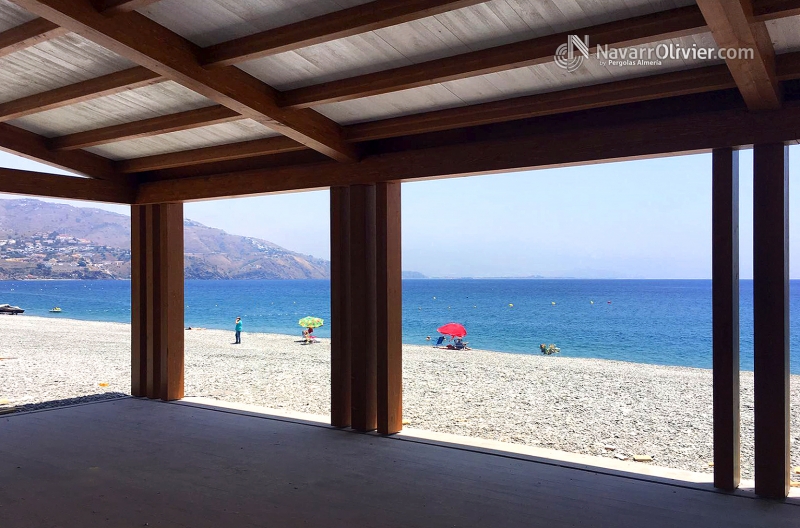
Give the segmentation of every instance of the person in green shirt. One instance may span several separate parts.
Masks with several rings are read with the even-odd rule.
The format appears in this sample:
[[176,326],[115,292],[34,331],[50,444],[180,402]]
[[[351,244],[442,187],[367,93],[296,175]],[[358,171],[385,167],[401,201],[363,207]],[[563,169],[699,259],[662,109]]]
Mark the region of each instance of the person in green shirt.
[[233,344],[241,344],[241,338],[242,324],[241,317],[237,317],[236,319],[235,326],[235,343]]

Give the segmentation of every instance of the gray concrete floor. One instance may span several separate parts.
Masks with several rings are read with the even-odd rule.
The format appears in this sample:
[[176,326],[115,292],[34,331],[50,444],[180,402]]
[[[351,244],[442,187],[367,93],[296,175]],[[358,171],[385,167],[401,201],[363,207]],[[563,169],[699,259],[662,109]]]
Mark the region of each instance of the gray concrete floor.
[[800,526],[800,506],[793,502],[758,500],[744,494],[731,495],[616,471],[593,471],[535,459],[362,434],[264,415],[256,416],[225,409],[126,398],[106,402],[0,417],[0,527],[237,527],[241,526],[386,527],[557,527],[568,526],[605,527]]

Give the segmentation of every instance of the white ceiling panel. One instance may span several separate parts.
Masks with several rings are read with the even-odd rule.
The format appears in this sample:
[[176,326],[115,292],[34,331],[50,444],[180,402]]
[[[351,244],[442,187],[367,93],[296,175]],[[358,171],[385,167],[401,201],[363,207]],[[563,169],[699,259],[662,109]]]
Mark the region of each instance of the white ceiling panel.
[[20,8],[16,5],[6,0],[0,0],[0,32],[2,32],[17,26],[34,19],[36,16]]
[[0,102],[5,102],[111,73],[135,66],[131,62],[75,34],[69,34],[0,58]]
[[[559,67],[553,62],[524,68],[520,68],[423,87],[315,107],[321,113],[342,124],[350,124],[460,106],[597,84],[718,64],[723,61],[694,59],[666,59],[657,64],[642,63],[619,65],[603,65],[593,56],[574,72],[569,72]],[[716,48],[710,32],[696,36],[663,41],[652,46],[672,44],[675,48],[707,47]]]
[[59,136],[99,128],[210,106],[213,102],[173,82],[165,82],[126,91],[116,94],[24,117],[9,122],[12,124],[47,137]]
[[252,120],[246,119],[239,121],[219,124],[188,130],[169,133],[156,136],[125,141],[90,148],[85,150],[116,160],[128,159],[226,144],[270,137],[279,135],[270,129]]

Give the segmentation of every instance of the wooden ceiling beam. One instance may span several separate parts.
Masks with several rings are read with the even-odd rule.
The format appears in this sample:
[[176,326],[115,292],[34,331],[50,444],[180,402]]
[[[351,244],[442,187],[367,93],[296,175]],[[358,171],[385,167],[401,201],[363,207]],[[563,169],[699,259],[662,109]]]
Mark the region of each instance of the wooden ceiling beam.
[[68,31],[42,18],[37,18],[18,26],[9,29],[0,33],[0,57],[8,55],[36,45],[43,42],[65,35]]
[[[356,124],[344,127],[347,140],[361,142],[524,119],[632,103],[735,88],[736,84],[725,64],[706,67],[527,96]],[[278,144],[271,138],[189,151],[139,158],[119,163],[121,172],[144,172],[186,166],[193,166],[225,160],[248,158],[301,149],[301,145],[292,143]],[[782,81],[800,79],[800,52],[778,56],[778,78]]]
[[753,20],[761,22],[800,15],[800,0],[753,0]]
[[204,65],[216,67],[225,66],[293,50],[387,27],[485,2],[485,0],[377,0],[323,15],[211,46],[202,50],[201,61]]
[[[306,165],[141,183],[138,188],[136,204],[197,200],[322,188],[331,186],[426,179],[565,166],[694,152],[703,152],[715,148],[750,145],[756,143],[793,141],[800,138],[800,103],[793,101],[777,111],[750,112],[728,92],[725,98],[715,94],[691,95],[688,103],[673,100],[655,101],[553,117],[537,118],[512,127],[498,138],[489,129],[478,135],[487,139],[472,142],[456,141],[449,144],[383,153],[365,158],[358,164],[348,166],[329,162]],[[549,120],[553,126],[537,123],[541,119]]]
[[135,196],[135,186],[93,179],[49,174],[39,172],[0,168],[0,192],[5,193],[58,198],[83,200],[122,204],[132,204]]
[[625,80],[472,105],[356,124],[345,127],[347,137],[352,141],[365,141],[503,122],[651,100],[735,88],[735,84],[726,65],[713,66]]
[[119,173],[111,160],[88,152],[80,151],[65,151],[59,152],[48,149],[48,139],[31,132],[5,123],[0,123],[0,150],[92,178],[109,180],[115,183],[127,184],[131,181],[130,177]]
[[557,48],[567,42],[568,35],[588,35],[592,51],[598,44],[620,46],[631,46],[674,38],[706,31],[706,25],[702,14],[696,6],[691,6],[532,39],[487,49],[334,81],[291,90],[282,93],[281,102],[288,107],[303,108],[323,104],[360,98],[512,69],[552,62]]
[[176,167],[197,165],[222,161],[304,150],[305,146],[287,137],[278,136],[242,142],[215,146],[172,153],[136,158],[117,162],[117,169],[123,173],[134,173],[158,170]]
[[73,150],[122,141],[152,136],[233,121],[243,119],[241,115],[223,106],[217,105],[198,109],[132,122],[76,133],[50,139],[50,147],[54,150]]
[[93,4],[97,10],[105,15],[115,15],[132,11],[146,7],[161,0],[93,0]]
[[0,122],[15,119],[29,115],[82,102],[101,97],[111,95],[127,90],[162,82],[164,79],[158,74],[141,67],[136,67],[117,72],[14,100],[0,104]]
[[751,110],[760,110],[775,109],[781,107],[781,94],[779,85],[775,75],[775,54],[770,37],[764,22],[753,21],[753,8],[751,0],[696,0],[718,47],[734,50],[752,49],[753,58],[726,58],[726,63],[744,99]]
[[262,82],[235,67],[208,70],[200,64],[197,57],[201,49],[186,39],[136,12],[125,13],[114,17],[105,17],[93,7],[90,0],[12,0],[19,6],[72,31],[130,60],[186,87],[208,98],[330,157],[340,161],[355,161],[360,157],[357,148],[344,140],[342,131],[338,124],[322,115],[310,110],[299,111],[282,108],[277,103],[278,92]]

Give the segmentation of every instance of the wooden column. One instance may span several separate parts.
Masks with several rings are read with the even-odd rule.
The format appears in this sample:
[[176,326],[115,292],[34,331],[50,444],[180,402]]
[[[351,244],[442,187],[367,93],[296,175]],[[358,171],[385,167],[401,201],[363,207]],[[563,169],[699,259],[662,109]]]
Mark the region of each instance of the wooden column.
[[131,381],[131,395],[141,397],[146,395],[147,362],[146,358],[147,342],[147,319],[146,240],[145,218],[147,206],[132,205],[131,210],[131,299],[132,305],[131,322],[132,326]]
[[789,378],[789,304],[788,159],[788,148],[781,143],[754,145],[754,210],[753,241],[754,335],[755,488],[758,495],[770,498],[785,498],[789,490],[790,451]]
[[712,286],[713,310],[713,419],[714,441],[714,486],[731,491],[739,486],[740,479],[740,403],[739,374],[740,370],[739,309],[739,182],[738,152],[729,148],[713,150],[712,173]]
[[132,395],[167,400],[181,399],[184,394],[184,333],[183,204],[158,204],[132,207]]
[[351,362],[350,339],[350,274],[349,255],[350,251],[349,212],[349,187],[332,187],[330,191],[331,269],[331,424],[336,427],[349,427],[351,423]]
[[401,253],[401,183],[381,183],[376,185],[377,263],[377,276],[377,416],[378,432],[382,434],[391,434],[399,432],[402,428],[402,276]]
[[359,431],[370,431],[377,428],[377,349],[376,246],[376,204],[375,185],[352,185],[349,190],[350,276],[350,305],[349,316],[351,363],[351,427]]

